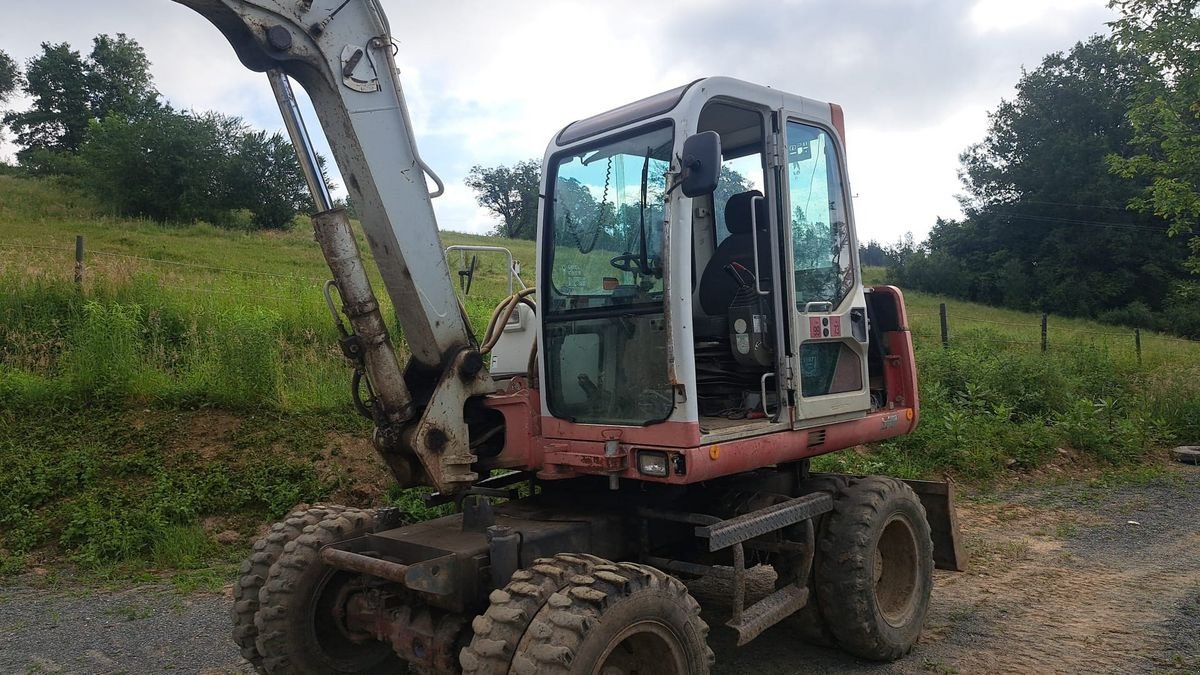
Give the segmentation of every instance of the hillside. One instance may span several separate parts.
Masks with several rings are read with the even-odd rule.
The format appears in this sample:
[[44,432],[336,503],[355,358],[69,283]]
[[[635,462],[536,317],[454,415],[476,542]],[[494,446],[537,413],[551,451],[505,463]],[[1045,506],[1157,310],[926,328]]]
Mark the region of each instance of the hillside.
[[[0,573],[69,559],[94,573],[126,575],[170,569],[181,585],[219,582],[225,569],[211,563],[236,559],[257,530],[299,502],[331,499],[360,505],[388,501],[422,513],[415,495],[391,489],[368,443],[369,427],[349,406],[348,377],[320,288],[328,274],[306,226],[282,233],[235,233],[206,225],[166,226],[105,216],[79,195],[54,183],[0,178],[0,373]],[[910,292],[907,296],[921,372],[923,421],[916,434],[872,450],[849,451],[821,459],[822,468],[916,476],[951,474],[979,486],[1066,462],[1079,470],[1101,472],[1138,465],[1168,442],[1200,439],[1200,344],[1143,333],[1143,363],[1137,363],[1132,332],[1090,322],[1049,317],[1049,352],[1040,353],[1040,317]],[[505,290],[501,259],[483,256],[466,307],[478,332]],[[534,244],[445,232],[445,244],[480,243],[507,246],[524,265],[523,278],[533,283]],[[75,235],[86,237],[83,290],[72,283]],[[940,345],[938,305],[949,306],[950,349]]]

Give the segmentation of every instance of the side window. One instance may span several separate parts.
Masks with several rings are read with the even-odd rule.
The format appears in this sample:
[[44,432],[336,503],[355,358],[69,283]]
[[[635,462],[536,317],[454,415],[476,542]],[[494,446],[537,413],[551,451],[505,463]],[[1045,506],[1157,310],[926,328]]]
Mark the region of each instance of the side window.
[[829,302],[836,308],[853,286],[853,255],[846,213],[844,192],[835,145],[829,134],[820,128],[790,121],[787,126],[788,152],[788,185],[791,211],[790,215],[797,308],[802,310],[808,302]]
[[730,235],[725,223],[725,206],[731,196],[754,189],[762,190],[763,182],[763,154],[759,152],[723,161],[716,190],[713,195],[716,237],[714,242],[718,245]]

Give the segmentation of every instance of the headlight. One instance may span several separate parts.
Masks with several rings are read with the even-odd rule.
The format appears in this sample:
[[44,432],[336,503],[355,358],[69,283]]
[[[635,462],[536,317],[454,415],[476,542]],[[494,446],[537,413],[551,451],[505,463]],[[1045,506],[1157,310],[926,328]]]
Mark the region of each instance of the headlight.
[[640,473],[652,476],[664,477],[668,475],[668,458],[666,452],[648,451],[640,451],[638,454],[638,469]]

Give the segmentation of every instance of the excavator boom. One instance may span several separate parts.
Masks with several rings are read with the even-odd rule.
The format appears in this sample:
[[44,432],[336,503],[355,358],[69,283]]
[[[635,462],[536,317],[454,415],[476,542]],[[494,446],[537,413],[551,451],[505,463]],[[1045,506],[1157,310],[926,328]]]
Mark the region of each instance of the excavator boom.
[[[318,206],[314,226],[354,332],[342,343],[347,355],[358,360],[373,393],[373,415],[379,430],[377,443],[401,484],[428,482],[444,492],[459,491],[475,481],[463,406],[468,397],[489,393],[493,387],[457,298],[442,248],[431,198],[441,192],[441,184],[419,157],[394,60],[395,47],[386,18],[376,0],[175,0],[199,12],[222,32],[247,68],[268,73]],[[371,289],[347,216],[331,205],[286,77],[299,81],[309,95],[349,193],[361,217],[363,232],[412,355],[403,370],[387,333],[386,322]],[[438,191],[431,196],[426,175],[438,183]]]

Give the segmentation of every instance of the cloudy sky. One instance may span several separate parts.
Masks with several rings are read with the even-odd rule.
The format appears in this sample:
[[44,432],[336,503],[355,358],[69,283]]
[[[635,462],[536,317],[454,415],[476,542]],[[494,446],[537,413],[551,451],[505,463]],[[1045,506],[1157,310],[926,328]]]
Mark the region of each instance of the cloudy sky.
[[[693,0],[684,3],[640,0],[544,1],[382,0],[401,48],[398,57],[422,155],[447,182],[447,194],[434,202],[443,229],[480,232],[490,229],[493,218],[479,209],[461,181],[470,167],[541,157],[547,142],[566,123],[707,75],[729,75],[844,106],[847,124],[850,171],[861,238],[893,242],[908,230],[921,237],[938,217],[958,216],[958,153],[985,133],[988,111],[1011,92],[1022,67],[1035,68],[1042,56],[1100,31],[1113,16],[1103,0]],[[0,26],[0,47],[21,62],[35,54],[41,41],[66,41],[86,52],[95,34],[123,32],[140,41],[149,55],[158,89],[176,107],[236,113],[259,128],[282,128],[265,76],[244,70],[223,38],[199,15],[168,0],[42,0],[9,12]],[[13,146],[0,143],[0,156],[11,156]]]

